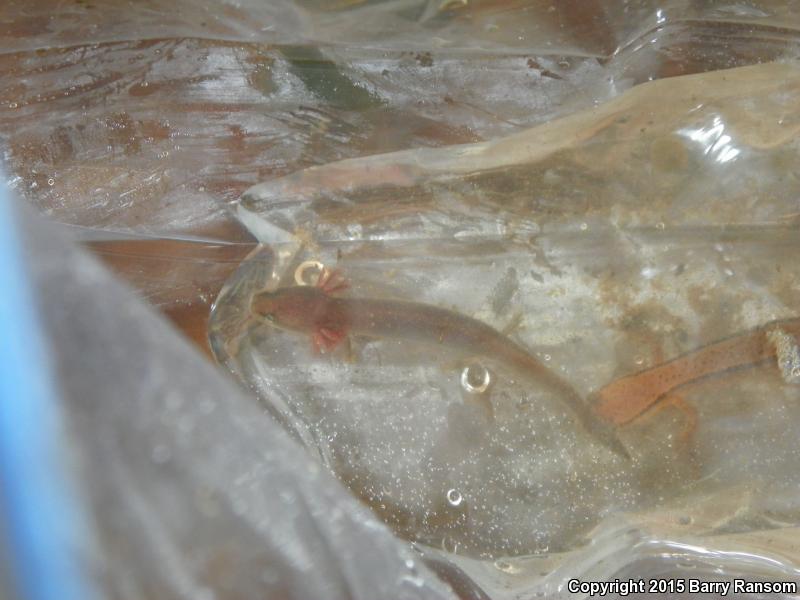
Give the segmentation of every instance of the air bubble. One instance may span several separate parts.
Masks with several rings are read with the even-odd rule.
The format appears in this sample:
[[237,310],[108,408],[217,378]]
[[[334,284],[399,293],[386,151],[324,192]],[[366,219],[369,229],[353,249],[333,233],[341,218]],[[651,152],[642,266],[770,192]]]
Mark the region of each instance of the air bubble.
[[588,224],[584,222],[580,224],[580,230],[583,231],[587,231],[588,229]]
[[460,382],[463,389],[469,393],[478,394],[485,392],[489,387],[492,381],[491,372],[484,366],[477,364],[472,364],[463,369],[461,375]]
[[50,186],[54,186],[55,182],[54,178],[49,178],[47,181],[48,185]]
[[458,542],[450,537],[443,537],[442,544],[442,549],[446,552],[452,554],[457,554],[458,550]]
[[447,501],[451,506],[456,507],[460,506],[463,501],[463,497],[461,493],[456,489],[454,488],[447,491],[446,495]]
[[[310,261],[305,261],[298,266],[294,274],[296,284],[302,286],[314,285],[317,280],[324,270],[324,266],[320,261],[308,260]],[[308,275],[309,271],[315,273],[315,275]]]

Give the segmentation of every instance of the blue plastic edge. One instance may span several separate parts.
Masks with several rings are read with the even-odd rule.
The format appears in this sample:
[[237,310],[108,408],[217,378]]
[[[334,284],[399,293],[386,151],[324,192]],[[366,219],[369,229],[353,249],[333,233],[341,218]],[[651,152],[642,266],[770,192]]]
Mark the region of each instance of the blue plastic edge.
[[10,193],[0,175],[0,518],[11,563],[10,567],[17,596],[22,600],[89,600],[97,598],[80,564],[78,548],[86,547],[81,509],[69,487],[70,480],[64,464],[58,397],[42,335],[33,292],[25,272],[22,247]]

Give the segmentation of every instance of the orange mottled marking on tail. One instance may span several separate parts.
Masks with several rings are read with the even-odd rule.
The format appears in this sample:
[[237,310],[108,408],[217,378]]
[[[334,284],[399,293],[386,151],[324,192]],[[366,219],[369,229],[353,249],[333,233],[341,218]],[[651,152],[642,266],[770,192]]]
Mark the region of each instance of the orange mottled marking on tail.
[[722,374],[730,370],[755,366],[775,357],[776,353],[775,346],[768,341],[767,333],[775,329],[780,329],[796,338],[800,337],[800,318],[771,322],[744,333],[712,343],[674,359],[638,373],[620,378],[602,388],[593,395],[593,408],[598,415],[615,425],[625,425],[643,413],[674,389],[711,376]]

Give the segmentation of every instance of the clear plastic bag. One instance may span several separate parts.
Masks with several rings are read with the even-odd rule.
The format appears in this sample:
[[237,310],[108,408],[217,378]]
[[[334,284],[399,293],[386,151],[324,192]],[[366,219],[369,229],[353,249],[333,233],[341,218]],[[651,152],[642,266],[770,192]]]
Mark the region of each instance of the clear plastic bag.
[[[250,231],[269,246],[255,250],[221,293],[211,324],[216,355],[256,388],[272,415],[397,531],[418,542],[427,562],[464,597],[502,597],[562,593],[567,578],[637,575],[796,577],[795,475],[790,469],[796,385],[772,367],[744,369],[688,385],[677,394],[697,415],[671,407],[619,428],[619,437],[634,457],[633,467],[592,441],[554,391],[505,376],[492,380],[491,404],[477,392],[485,375],[504,372],[494,356],[464,356],[458,346],[356,339],[349,354],[313,359],[305,337],[252,326],[248,295],[264,287],[293,284],[297,267],[307,260],[344,268],[353,296],[424,303],[488,324],[524,347],[583,395],[603,391],[609,383],[728,336],[748,335],[757,324],[794,316],[796,221],[796,58],[799,14],[793,2],[521,2],[514,0],[273,1],[225,2],[10,4],[0,24],[0,143],[10,185],[32,206],[75,231],[154,303],[175,317],[187,306],[201,315],[237,259],[250,250]],[[110,427],[80,429],[73,445],[95,457],[86,485],[107,491],[100,528],[131,540],[129,548],[108,553],[109,590],[133,589],[132,595],[201,595],[209,587],[195,577],[205,565],[225,581],[208,589],[223,597],[273,590],[282,583],[224,576],[241,567],[216,535],[188,525],[206,518],[204,491],[184,522],[176,518],[201,479],[225,494],[238,488],[180,434],[181,419],[162,425],[120,400],[97,414],[97,423],[114,411],[127,445],[122,452],[95,437]],[[199,420],[193,442],[242,449],[255,461],[264,440],[214,419]],[[258,556],[272,504],[237,520],[236,542]],[[348,583],[381,573],[353,556],[337,564]],[[119,336],[137,336],[137,326],[114,329],[115,313],[98,359],[111,360]],[[240,398],[226,415],[237,422],[264,416]],[[68,359],[77,360],[84,332],[61,337]],[[287,585],[306,598],[320,591],[306,574]],[[167,485],[148,461],[164,461],[182,474]],[[98,283],[91,291],[101,308],[123,302]],[[174,383],[165,373],[166,358],[153,360],[165,395]],[[147,551],[165,530],[157,548],[178,549],[168,561]],[[164,442],[163,433],[187,443],[179,451]],[[141,409],[172,409],[163,402],[146,400]],[[137,419],[150,420],[132,433],[124,429]],[[236,206],[241,193],[267,181]],[[136,369],[137,387],[150,376]]]
[[110,276],[96,261],[63,239],[49,226],[29,216],[24,222],[27,263],[44,323],[44,336],[57,377],[64,441],[58,460],[70,485],[77,490],[88,520],[69,557],[101,597],[118,598],[365,598],[453,598],[452,594],[415,556],[300,449],[243,393],[200,356],[156,314]]
[[[635,563],[657,567],[656,555],[675,554],[684,565],[710,564],[730,577],[796,578],[795,560],[777,540],[797,530],[796,381],[779,369],[780,351],[760,349],[784,335],[783,361],[797,353],[796,278],[798,180],[787,167],[797,156],[799,70],[791,63],[774,63],[648,83],[596,108],[495,141],[449,148],[405,151],[318,166],[249,189],[238,204],[239,218],[266,247],[246,261],[218,299],[211,326],[215,351],[310,450],[402,536],[443,552],[486,590],[501,582],[514,593],[563,591],[569,576],[606,579]],[[388,316],[413,329],[413,313],[434,305],[502,330],[585,396],[603,389],[615,404],[634,403],[632,421],[596,410],[614,426],[633,459],[627,462],[591,440],[554,390],[504,367],[505,350],[480,353],[449,329],[409,337],[362,324],[347,343],[318,357],[304,332],[252,321],[254,291],[312,283],[307,270],[318,263],[341,271],[350,281],[341,298],[370,298],[391,308],[396,299],[417,303]],[[604,386],[616,378],[638,373],[641,387],[661,385],[646,369],[695,350],[670,371],[669,401]],[[734,336],[748,360],[725,357],[711,343]],[[764,548],[764,531],[779,528],[774,549]],[[778,319],[789,319],[756,336],[752,329]]]

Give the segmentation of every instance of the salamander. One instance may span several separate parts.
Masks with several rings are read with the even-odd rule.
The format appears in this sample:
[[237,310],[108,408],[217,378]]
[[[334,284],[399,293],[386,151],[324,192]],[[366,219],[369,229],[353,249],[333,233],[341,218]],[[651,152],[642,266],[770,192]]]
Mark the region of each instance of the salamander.
[[454,348],[469,355],[487,357],[500,363],[518,375],[553,390],[569,408],[586,431],[599,442],[619,455],[628,458],[628,454],[611,427],[595,414],[571,384],[543,364],[526,349],[487,324],[456,312],[431,305],[404,300],[339,297],[329,292],[342,285],[329,285],[283,287],[271,292],[266,291],[255,294],[251,302],[251,313],[281,329],[309,334],[316,349],[322,352],[332,349],[349,334],[374,338],[400,339]]

